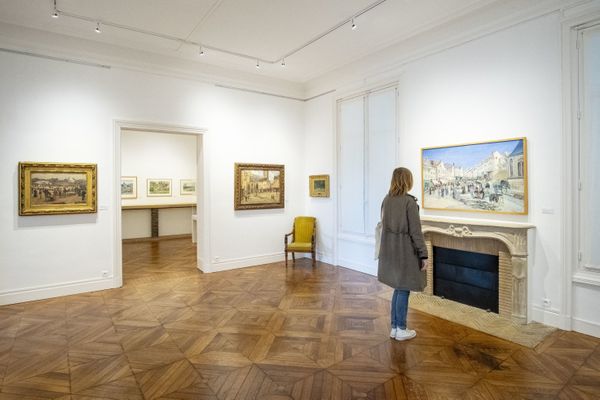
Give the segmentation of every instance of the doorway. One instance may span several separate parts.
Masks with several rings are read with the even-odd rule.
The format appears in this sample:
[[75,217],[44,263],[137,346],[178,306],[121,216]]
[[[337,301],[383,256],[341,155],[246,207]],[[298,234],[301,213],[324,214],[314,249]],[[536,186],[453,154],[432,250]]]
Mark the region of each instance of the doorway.
[[206,265],[203,261],[208,259],[208,224],[205,206],[208,200],[207,169],[205,165],[205,129],[197,128],[117,121],[115,125],[115,172],[114,176],[115,238],[115,264],[114,279],[116,288],[122,286],[125,279],[134,279],[146,277],[158,272],[171,272],[184,269],[197,268],[204,271]]

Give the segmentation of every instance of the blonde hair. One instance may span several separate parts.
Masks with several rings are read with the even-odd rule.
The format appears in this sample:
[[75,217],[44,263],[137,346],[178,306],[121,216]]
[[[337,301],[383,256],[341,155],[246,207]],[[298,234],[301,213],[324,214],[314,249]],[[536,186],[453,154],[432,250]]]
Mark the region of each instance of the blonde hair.
[[413,186],[413,177],[411,172],[408,168],[400,167],[393,171],[391,183],[389,191],[389,196],[398,196],[406,194]]

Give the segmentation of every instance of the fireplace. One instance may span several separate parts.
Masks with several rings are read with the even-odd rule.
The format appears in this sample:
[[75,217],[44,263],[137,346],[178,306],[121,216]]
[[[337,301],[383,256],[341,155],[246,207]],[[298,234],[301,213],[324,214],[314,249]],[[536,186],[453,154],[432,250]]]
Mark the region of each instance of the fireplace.
[[[528,247],[532,240],[534,226],[526,223],[459,218],[422,216],[421,221],[426,243],[430,257],[430,264],[427,271],[427,286],[423,292],[427,295],[435,295],[495,312],[501,317],[521,323],[528,323],[528,301],[527,296],[529,253]],[[480,261],[472,261],[481,256],[492,263],[494,267],[481,267]],[[462,256],[439,248],[465,252]],[[491,278],[483,283],[479,278]],[[472,268],[475,262],[478,268]],[[472,253],[480,254],[473,257]],[[497,278],[492,275],[497,274]]]
[[448,299],[482,309],[498,313],[498,289],[499,285],[498,279],[499,256],[434,246],[433,251],[433,294]]

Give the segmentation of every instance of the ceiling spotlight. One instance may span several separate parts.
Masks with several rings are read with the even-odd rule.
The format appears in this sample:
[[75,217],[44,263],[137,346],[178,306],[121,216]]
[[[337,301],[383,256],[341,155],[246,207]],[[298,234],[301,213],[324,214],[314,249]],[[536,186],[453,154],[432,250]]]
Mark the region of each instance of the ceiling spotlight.
[[358,29],[357,28],[357,24],[356,26],[355,22],[353,17],[352,22],[351,29],[354,30]]
[[256,64],[256,68],[259,69],[260,69],[259,59],[258,61],[257,59]]
[[284,67],[286,66],[285,59],[282,59],[281,62],[281,66]]
[[200,56],[204,56],[205,54],[203,49],[201,45],[199,49],[199,54]]
[[101,33],[100,24],[98,21],[96,28],[95,27],[95,32],[99,34]]
[[52,18],[58,18],[59,16],[59,14],[57,8],[56,0],[54,0],[53,4],[54,4],[52,16]]

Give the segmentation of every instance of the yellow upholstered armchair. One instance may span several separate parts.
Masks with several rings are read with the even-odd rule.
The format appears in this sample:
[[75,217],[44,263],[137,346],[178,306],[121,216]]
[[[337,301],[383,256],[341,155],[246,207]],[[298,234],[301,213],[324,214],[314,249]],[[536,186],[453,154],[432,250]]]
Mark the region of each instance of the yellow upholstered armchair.
[[[285,251],[285,262],[287,267],[288,257],[288,253],[291,252],[293,261],[295,262],[295,252],[306,253],[311,253],[313,265],[315,265],[316,246],[315,242],[316,232],[316,218],[305,216],[295,217],[292,232],[285,235],[284,239]],[[288,243],[289,236],[292,236],[292,242]]]

